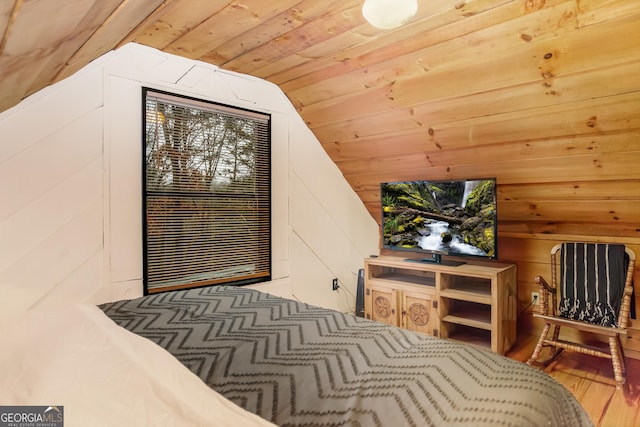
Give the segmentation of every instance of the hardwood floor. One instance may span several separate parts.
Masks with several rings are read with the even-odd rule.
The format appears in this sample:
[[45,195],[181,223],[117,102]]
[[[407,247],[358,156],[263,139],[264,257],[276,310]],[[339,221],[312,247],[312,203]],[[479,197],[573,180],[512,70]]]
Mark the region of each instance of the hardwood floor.
[[[580,402],[591,418],[596,427],[631,427],[640,426],[640,360],[627,358],[627,384],[623,390],[617,390],[613,376],[613,370],[609,360],[566,351],[560,357],[549,365],[544,370],[567,388]],[[535,345],[537,337],[529,336],[519,336],[516,343],[507,355],[511,358],[525,362],[531,354]]]

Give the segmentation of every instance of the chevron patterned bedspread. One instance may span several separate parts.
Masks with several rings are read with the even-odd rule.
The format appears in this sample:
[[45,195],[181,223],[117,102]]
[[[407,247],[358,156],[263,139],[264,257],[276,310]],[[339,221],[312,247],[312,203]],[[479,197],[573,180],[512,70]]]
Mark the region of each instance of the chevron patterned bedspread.
[[167,350],[212,388],[236,404],[280,426],[533,426],[587,426],[593,425],[575,398],[550,376],[524,364],[472,346],[415,333],[331,310],[316,307],[245,288],[218,286],[150,295],[136,299],[106,304],[99,307],[119,325],[156,343]]

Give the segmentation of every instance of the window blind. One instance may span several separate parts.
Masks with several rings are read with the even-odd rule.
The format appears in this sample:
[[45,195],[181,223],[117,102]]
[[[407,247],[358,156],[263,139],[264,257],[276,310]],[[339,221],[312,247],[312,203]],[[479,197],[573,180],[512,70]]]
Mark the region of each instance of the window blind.
[[223,283],[245,284],[271,279],[270,134],[270,115],[146,89],[143,93],[144,105],[144,196],[144,280],[147,293]]

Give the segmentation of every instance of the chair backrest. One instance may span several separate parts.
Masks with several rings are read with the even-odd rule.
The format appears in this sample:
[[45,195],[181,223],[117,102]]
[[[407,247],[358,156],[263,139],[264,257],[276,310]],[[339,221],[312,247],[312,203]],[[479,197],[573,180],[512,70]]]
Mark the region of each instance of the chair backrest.
[[[559,301],[558,316],[566,318],[603,326],[618,327],[627,327],[628,319],[630,296],[624,301],[626,287],[630,294],[635,254],[631,250],[620,244],[567,242],[556,246],[552,251],[552,266],[556,266],[556,254],[560,254],[558,281],[552,285],[557,288]],[[552,280],[556,282],[556,274],[554,270]],[[624,322],[620,323],[619,320],[624,318]]]

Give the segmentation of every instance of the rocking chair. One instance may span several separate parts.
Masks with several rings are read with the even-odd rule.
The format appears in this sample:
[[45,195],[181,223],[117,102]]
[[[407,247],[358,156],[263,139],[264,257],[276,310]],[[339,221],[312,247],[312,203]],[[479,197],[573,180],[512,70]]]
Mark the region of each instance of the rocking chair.
[[[540,311],[532,316],[544,320],[544,327],[537,344],[527,364],[531,365],[537,360],[544,345],[552,348],[551,362],[565,349],[599,357],[611,359],[617,388],[624,384],[626,375],[625,358],[620,337],[627,334],[632,291],[632,280],[635,262],[635,253],[623,245],[587,243],[560,243],[551,249],[551,285],[541,275],[534,278],[540,287]],[[579,331],[596,334],[608,338],[609,350],[558,339],[561,326],[571,328]],[[552,338],[546,337],[553,324]],[[557,264],[558,252],[561,258]]]

